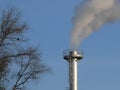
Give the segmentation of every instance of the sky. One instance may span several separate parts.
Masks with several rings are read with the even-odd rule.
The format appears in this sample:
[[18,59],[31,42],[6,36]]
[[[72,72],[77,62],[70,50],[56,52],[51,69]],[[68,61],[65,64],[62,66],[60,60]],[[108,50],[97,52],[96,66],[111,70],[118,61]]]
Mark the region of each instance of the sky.
[[[22,20],[26,22],[30,28],[27,33],[26,31],[25,37],[29,38],[29,43],[34,46],[39,46],[40,50],[41,53],[42,51],[42,62],[51,68],[51,72],[43,75],[37,83],[35,82],[30,85],[29,84],[28,90],[66,90],[68,86],[68,62],[63,59],[63,51],[67,49],[69,49],[71,31],[73,26],[72,27],[71,19],[73,15],[75,6],[79,4],[83,0],[0,0],[0,14],[2,10],[2,9],[6,8],[10,6],[14,6],[20,10],[22,16]],[[79,63],[78,72],[79,86],[79,90],[120,90],[120,58],[120,21],[118,21],[110,24],[106,24],[99,29],[100,30],[93,33],[87,38],[83,41],[79,47],[79,52],[81,49],[84,53],[84,58]]]

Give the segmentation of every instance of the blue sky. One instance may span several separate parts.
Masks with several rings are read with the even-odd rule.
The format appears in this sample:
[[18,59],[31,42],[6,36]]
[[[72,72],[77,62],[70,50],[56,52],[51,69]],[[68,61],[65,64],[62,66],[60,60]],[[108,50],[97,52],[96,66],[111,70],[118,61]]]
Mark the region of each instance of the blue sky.
[[[23,21],[27,22],[31,30],[27,32],[25,37],[29,38],[30,40],[30,44],[34,46],[38,46],[38,44],[43,55],[42,56],[43,63],[47,64],[52,69],[51,73],[43,75],[41,78],[39,83],[34,83],[34,85],[31,85],[28,90],[65,90],[68,85],[68,63],[64,60],[63,59],[63,52],[64,50],[69,48],[70,35],[72,27],[71,19],[73,15],[73,11],[75,6],[81,2],[83,0],[30,0],[1,0],[0,7],[0,11],[4,8],[8,7],[9,6],[14,6],[18,8],[21,12]],[[93,33],[90,37],[86,38],[80,46],[79,50],[83,50],[84,52],[84,58],[83,60],[79,62],[79,90],[119,90],[120,88],[120,35],[120,22],[118,21],[116,22],[111,24],[107,24],[102,27],[101,27],[99,31]]]

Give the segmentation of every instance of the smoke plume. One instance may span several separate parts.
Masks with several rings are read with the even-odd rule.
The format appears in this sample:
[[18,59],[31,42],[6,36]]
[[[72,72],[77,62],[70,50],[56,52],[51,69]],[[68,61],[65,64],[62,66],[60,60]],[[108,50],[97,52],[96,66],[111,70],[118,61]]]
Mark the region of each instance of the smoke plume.
[[79,4],[79,5],[75,7],[75,10],[74,15],[72,19],[73,27],[71,38],[71,48],[78,48],[79,44],[87,37],[93,32],[97,30],[103,25],[106,23],[111,23],[115,21],[120,19],[120,0],[83,0],[85,1]]

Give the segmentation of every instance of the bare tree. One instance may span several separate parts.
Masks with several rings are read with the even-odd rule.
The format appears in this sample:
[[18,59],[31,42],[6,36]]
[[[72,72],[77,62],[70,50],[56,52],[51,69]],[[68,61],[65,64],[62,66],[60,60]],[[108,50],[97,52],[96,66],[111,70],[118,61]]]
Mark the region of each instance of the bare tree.
[[27,40],[24,39],[23,34],[24,34],[27,29],[28,31],[28,26],[23,22],[21,22],[20,15],[15,8],[10,8],[8,9],[3,11],[2,15],[0,19],[0,90],[22,90],[25,85],[31,81],[29,80],[38,80],[39,76],[45,72],[48,72],[49,70],[46,65],[42,64],[41,59],[41,53],[38,52],[38,48],[31,47],[25,46]]

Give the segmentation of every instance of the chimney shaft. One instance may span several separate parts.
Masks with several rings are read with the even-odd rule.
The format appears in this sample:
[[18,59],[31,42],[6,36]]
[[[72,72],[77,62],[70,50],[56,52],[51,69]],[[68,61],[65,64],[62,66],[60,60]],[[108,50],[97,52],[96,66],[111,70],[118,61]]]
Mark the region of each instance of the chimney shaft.
[[83,58],[82,54],[80,54],[75,50],[68,50],[64,51],[64,59],[66,59],[69,63],[69,87],[70,89],[68,90],[78,90],[78,64],[77,64],[79,60]]

